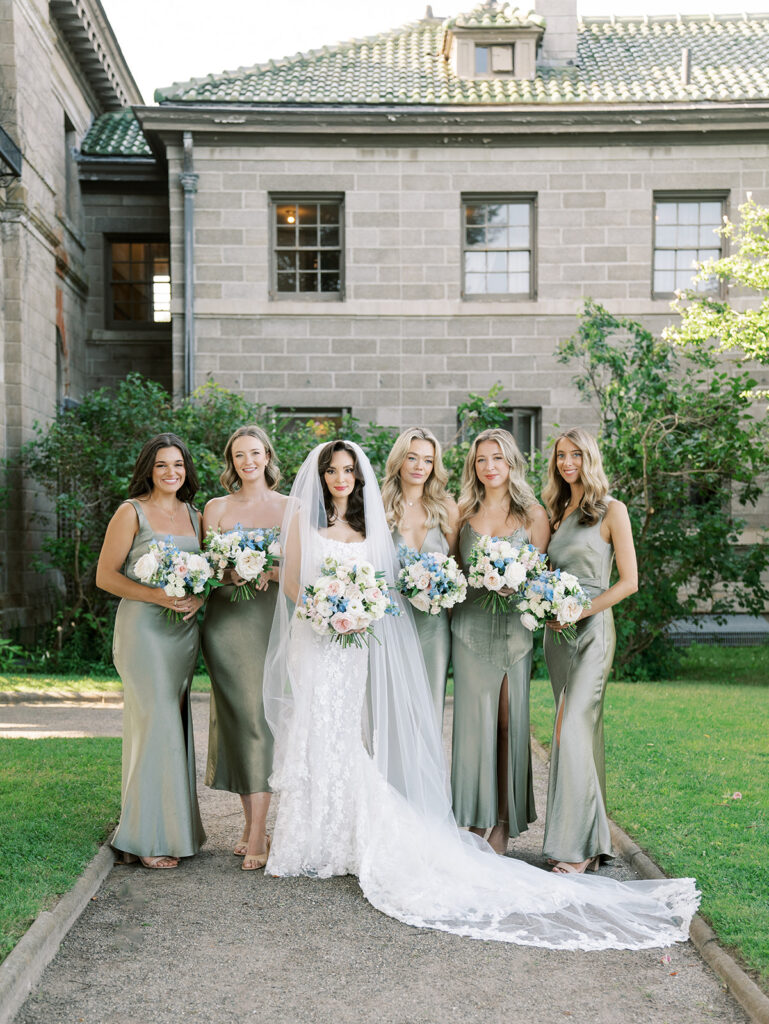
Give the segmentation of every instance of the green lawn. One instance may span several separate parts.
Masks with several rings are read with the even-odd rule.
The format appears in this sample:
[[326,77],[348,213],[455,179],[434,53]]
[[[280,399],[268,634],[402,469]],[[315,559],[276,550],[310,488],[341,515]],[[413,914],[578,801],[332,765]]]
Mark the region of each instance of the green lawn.
[[[682,679],[663,683],[610,683],[606,700],[607,796],[609,813],[670,876],[695,876],[703,895],[701,911],[725,945],[734,949],[757,974],[766,989],[769,985],[769,674],[765,669],[769,648],[735,649],[698,648],[686,656]],[[532,727],[539,741],[550,746],[554,705],[549,683],[536,680],[532,687]]]
[[70,890],[118,819],[120,807],[121,740],[111,738],[84,739],[0,739],[0,961],[5,958],[42,909],[49,907],[56,896]]
[[[122,684],[120,678],[115,674],[104,674],[91,675],[0,674],[0,692],[10,692],[29,691],[37,693],[60,696],[61,698],[76,697],[83,694],[93,694],[122,693]],[[201,673],[194,676],[192,686],[192,692],[210,692],[210,682],[207,674]]]

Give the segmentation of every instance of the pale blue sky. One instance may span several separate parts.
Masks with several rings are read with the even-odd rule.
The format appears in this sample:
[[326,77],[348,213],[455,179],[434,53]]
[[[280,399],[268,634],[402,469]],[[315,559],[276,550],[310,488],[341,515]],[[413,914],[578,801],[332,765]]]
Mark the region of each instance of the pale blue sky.
[[[389,0],[385,4],[364,0],[175,0],[101,0],[146,102],[152,104],[154,88],[252,64],[360,36],[375,34],[424,17],[426,0]],[[577,0],[580,14],[710,13],[769,11],[769,0]],[[475,0],[440,0],[431,4],[436,15],[445,16],[475,7]],[[523,1],[519,7],[536,6]]]

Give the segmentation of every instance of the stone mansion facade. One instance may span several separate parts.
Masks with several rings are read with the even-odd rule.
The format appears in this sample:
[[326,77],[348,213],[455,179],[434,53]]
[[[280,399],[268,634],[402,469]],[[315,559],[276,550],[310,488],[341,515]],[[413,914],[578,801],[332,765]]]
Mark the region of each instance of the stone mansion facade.
[[[693,262],[721,252],[715,229],[748,195],[769,204],[769,16],[576,18],[576,0],[538,0],[534,14],[493,1],[443,19],[432,15],[383,34],[157,90],[155,106],[142,104],[97,0],[1,0],[19,25],[32,7],[49,20],[39,58],[53,67],[59,124],[40,126],[48,141],[33,155],[31,134],[3,108],[3,126],[22,151],[22,174],[0,192],[3,248],[2,431],[9,452],[30,435],[31,423],[93,386],[113,383],[131,369],[151,375],[183,396],[208,379],[305,416],[351,411],[366,422],[429,425],[447,442],[456,432],[456,406],[471,391],[484,392],[500,381],[511,426],[524,450],[541,445],[555,424],[594,423],[553,350],[575,331],[581,301],[588,296],[658,332],[670,320],[670,297],[690,280]],[[29,288],[13,284],[21,228],[32,238],[32,185],[51,209]],[[102,56],[101,93],[89,77],[89,54],[74,24],[89,16]],[[11,564],[25,513],[23,499],[6,524],[4,566]],[[12,625],[28,600],[9,592],[0,613]]]

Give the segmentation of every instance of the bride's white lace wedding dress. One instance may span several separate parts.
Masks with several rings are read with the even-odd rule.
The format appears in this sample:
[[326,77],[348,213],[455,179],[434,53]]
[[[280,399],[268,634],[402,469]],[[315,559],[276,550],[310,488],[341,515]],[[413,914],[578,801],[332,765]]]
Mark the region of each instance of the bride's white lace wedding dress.
[[[408,924],[445,930],[468,936],[562,949],[645,948],[684,940],[699,898],[692,879],[621,883],[602,877],[554,875],[511,858],[497,856],[483,841],[457,828],[450,813],[445,776],[437,781],[444,794],[413,784],[417,770],[408,760],[408,753],[391,742],[384,758],[376,721],[386,718],[376,684],[386,654],[371,641],[371,649],[346,648],[314,633],[308,623],[292,618],[285,666],[293,687],[293,700],[277,742],[273,787],[281,797],[266,874],[323,876],[357,874],[364,895],[376,908]],[[423,727],[415,715],[408,721],[398,712],[409,696],[404,689],[389,708],[389,730],[410,731],[410,748],[420,746],[419,729],[431,728],[429,693],[416,665],[410,686],[425,685]],[[314,532],[312,565],[329,555],[339,558],[357,555],[375,564],[381,555],[371,543],[345,544]],[[435,776],[435,766],[423,755],[425,776]],[[393,627],[412,627],[395,619]]]

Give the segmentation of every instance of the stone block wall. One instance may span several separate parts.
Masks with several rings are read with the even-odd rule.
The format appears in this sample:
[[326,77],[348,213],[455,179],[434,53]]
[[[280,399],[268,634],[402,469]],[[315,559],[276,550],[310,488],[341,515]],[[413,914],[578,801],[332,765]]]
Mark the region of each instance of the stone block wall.
[[[670,319],[669,301],[651,298],[653,194],[659,190],[728,190],[731,215],[750,190],[758,202],[769,202],[769,146],[744,142],[639,144],[493,147],[420,147],[290,146],[210,145],[196,134],[195,169],[200,177],[195,209],[196,370],[198,383],[211,378],[260,402],[298,407],[348,407],[362,419],[397,425],[428,424],[447,442],[456,431],[456,406],[471,391],[484,392],[499,380],[507,404],[541,408],[543,439],[558,425],[596,421],[571,384],[571,371],[554,360],[555,346],[575,331],[583,299],[591,296],[616,313],[638,319],[658,333]],[[343,302],[270,299],[270,194],[344,193],[345,208],[345,288]],[[535,300],[462,300],[462,195],[476,193],[537,194],[536,268],[537,288]],[[182,372],[183,302],[183,241],[180,150],[169,149],[174,329],[174,379],[178,391]]]

